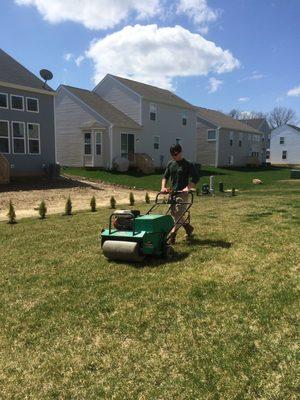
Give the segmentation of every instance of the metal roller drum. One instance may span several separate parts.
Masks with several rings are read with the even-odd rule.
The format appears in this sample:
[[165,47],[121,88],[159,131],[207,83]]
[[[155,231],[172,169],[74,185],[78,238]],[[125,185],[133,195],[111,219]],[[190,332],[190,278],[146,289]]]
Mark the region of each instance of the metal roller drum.
[[135,242],[117,241],[110,240],[106,240],[103,244],[103,253],[106,258],[115,260],[134,261],[141,261],[146,257],[139,254],[139,243]]

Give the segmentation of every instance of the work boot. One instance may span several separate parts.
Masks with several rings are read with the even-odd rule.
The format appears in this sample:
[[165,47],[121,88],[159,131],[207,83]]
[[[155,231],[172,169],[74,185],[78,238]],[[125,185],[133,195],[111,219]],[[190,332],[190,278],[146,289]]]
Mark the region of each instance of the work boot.
[[194,227],[189,224],[185,224],[184,226],[185,232],[186,230],[186,236],[185,234],[186,239],[191,239],[193,236]]
[[174,245],[176,242],[176,233],[171,233],[169,238],[168,240],[168,244],[170,245]]

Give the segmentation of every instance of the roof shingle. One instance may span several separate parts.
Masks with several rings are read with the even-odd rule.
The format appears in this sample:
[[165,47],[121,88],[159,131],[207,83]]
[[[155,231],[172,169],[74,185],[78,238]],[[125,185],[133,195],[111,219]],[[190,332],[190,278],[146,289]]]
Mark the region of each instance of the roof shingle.
[[102,98],[94,92],[87,90],[74,87],[66,85],[61,85],[68,90],[108,121],[120,127],[135,129],[141,129],[140,125],[116,108]]
[[44,87],[44,82],[27,69],[13,58],[1,49],[0,50],[0,81],[4,82],[28,87],[53,92],[53,89],[46,84]]

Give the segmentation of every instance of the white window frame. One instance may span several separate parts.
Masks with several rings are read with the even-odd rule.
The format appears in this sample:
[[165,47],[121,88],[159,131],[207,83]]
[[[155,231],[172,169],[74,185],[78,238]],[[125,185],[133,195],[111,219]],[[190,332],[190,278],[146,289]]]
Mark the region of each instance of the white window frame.
[[[27,112],[36,113],[36,114],[39,113],[39,100],[38,98],[26,97],[26,110]],[[37,102],[37,111],[33,111],[28,109],[28,105],[27,101],[28,99],[32,100],[36,100]]]
[[270,159],[270,150],[266,150],[266,159]]
[[[12,140],[12,154],[21,155],[27,154],[26,153],[26,132],[25,127],[26,129],[25,122],[19,121],[11,121]],[[24,139],[23,137],[24,145],[24,153],[16,153],[14,150],[14,140],[22,140],[22,138],[16,137],[15,139],[14,135],[14,131],[13,126],[14,123],[22,124],[23,125]]]
[[177,138],[175,139],[176,143],[174,144],[178,144],[181,145],[181,143],[183,140],[183,138]]
[[[24,105],[25,107],[24,100],[24,96],[12,94],[10,94],[10,104],[11,110],[20,111],[24,111]],[[13,109],[12,103],[12,99],[13,97],[17,97],[22,98],[22,103],[23,107],[22,109],[14,108]]]
[[0,109],[8,109],[9,107],[8,95],[9,94],[5,93],[0,92],[0,95],[5,95],[6,99],[6,107],[4,107],[0,106]]
[[[185,128],[188,124],[188,114],[186,110],[185,110],[181,112],[181,122],[182,126],[185,126]],[[186,120],[186,124],[183,123],[184,119]]]
[[5,139],[7,138],[8,142],[8,151],[9,149],[8,153],[1,152],[3,153],[1,154],[10,154],[11,152],[10,137],[10,125],[8,120],[0,120],[0,122],[5,122],[7,123],[8,131],[8,135],[7,137],[5,136],[0,136],[1,139]]
[[[92,156],[93,154],[92,137],[92,132],[90,131],[86,131],[88,132],[84,132],[84,156]],[[85,135],[87,134],[90,134],[90,142],[89,144],[85,142],[86,139]],[[90,153],[86,153],[86,145],[89,145],[91,147],[91,151]]]
[[[27,125],[27,144],[28,154],[31,155],[41,155],[41,148],[40,131],[40,124],[38,123],[34,123],[28,122]],[[38,126],[38,139],[30,139],[29,137],[29,130],[28,126],[30,125],[34,125]],[[39,143],[39,153],[30,153],[30,149],[29,142],[30,140],[33,141],[38,141]]]
[[[153,122],[156,122],[157,120],[157,104],[155,103],[150,103],[149,108],[149,120]],[[155,115],[155,120],[151,119],[151,114],[154,113]]]
[[[153,137],[153,146],[154,150],[159,150],[160,146],[160,136],[157,135]],[[155,147],[156,143],[158,146],[159,147]]]
[[[282,150],[282,160],[287,160],[287,150]],[[285,158],[283,157],[284,155],[285,152]]]
[[[217,130],[215,129],[207,129],[207,141],[211,142],[215,142],[216,140]],[[214,132],[215,134],[215,138],[213,139],[209,139],[209,132]]]
[[284,145],[285,143],[285,137],[280,137],[279,139],[279,143],[280,145]]
[[[102,132],[100,131],[95,131],[95,155],[98,156],[102,156],[102,140],[103,142]],[[100,145],[100,152],[98,155],[97,150],[97,145]],[[98,134],[100,138],[100,142],[96,140],[98,139],[97,138]]]

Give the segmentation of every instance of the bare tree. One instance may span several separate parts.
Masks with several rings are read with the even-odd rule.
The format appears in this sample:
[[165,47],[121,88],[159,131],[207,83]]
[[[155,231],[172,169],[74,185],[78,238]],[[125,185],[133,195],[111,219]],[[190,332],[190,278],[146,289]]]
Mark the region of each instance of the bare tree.
[[231,109],[233,110],[229,111],[228,115],[232,118],[235,119],[240,119],[241,115],[241,112],[237,109]]
[[273,129],[274,128],[289,123],[296,123],[296,119],[297,119],[295,111],[290,108],[282,107],[275,107],[269,114],[269,123]]

